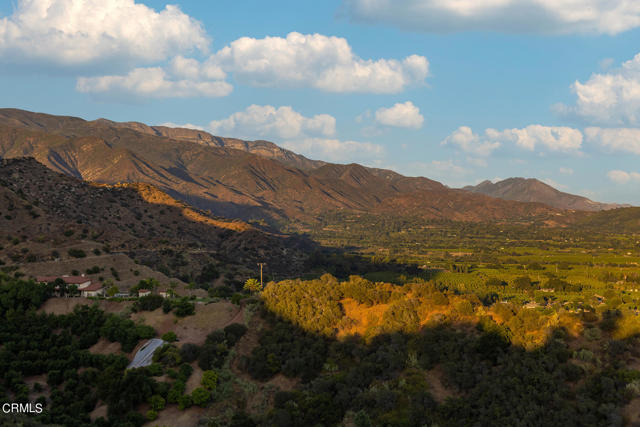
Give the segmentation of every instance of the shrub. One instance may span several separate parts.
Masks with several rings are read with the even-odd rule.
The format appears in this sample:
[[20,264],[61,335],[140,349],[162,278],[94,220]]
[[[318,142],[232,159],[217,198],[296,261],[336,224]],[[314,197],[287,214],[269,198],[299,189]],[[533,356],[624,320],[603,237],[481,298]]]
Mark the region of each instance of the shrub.
[[205,370],[203,373],[202,379],[201,380],[201,384],[205,389],[210,390],[214,390],[216,387],[218,380],[218,376],[216,372],[212,370]]
[[226,298],[230,298],[234,293],[233,289],[230,287],[226,285],[216,287],[212,288],[211,287],[208,291],[209,296],[211,297]]
[[195,314],[195,305],[187,300],[186,298],[183,298],[173,302],[174,314],[179,317],[184,317]]
[[193,391],[191,396],[193,404],[203,407],[210,401],[211,397],[211,392],[204,388],[198,387]]
[[86,253],[83,250],[79,249],[73,248],[68,250],[68,255],[74,258],[82,258],[86,257]]
[[227,342],[229,346],[234,346],[241,337],[245,334],[247,330],[247,326],[237,323],[229,325],[224,328],[224,332]]
[[146,368],[150,375],[153,376],[161,376],[163,373],[163,368],[161,364],[157,363],[153,363]]
[[195,280],[200,284],[204,284],[209,283],[216,279],[220,277],[220,274],[216,268],[213,264],[209,263],[203,267],[200,274]]
[[193,401],[191,395],[185,394],[187,395],[182,395],[178,400],[178,406],[180,410],[183,410],[188,408],[192,406],[193,405]]
[[231,302],[234,304],[239,305],[240,301],[244,298],[244,295],[240,293],[234,293],[231,298]]
[[197,344],[185,343],[180,349],[180,355],[182,356],[182,360],[187,363],[190,363],[194,361],[199,357],[200,348]]
[[590,341],[596,341],[602,338],[602,333],[600,329],[596,327],[592,327],[584,330],[584,337]]
[[178,403],[186,388],[185,382],[176,380],[171,387],[167,395],[167,403]]
[[582,361],[589,362],[593,361],[594,359],[594,353],[586,349],[581,349],[581,350],[574,352],[574,357]]
[[177,340],[177,336],[174,331],[170,331],[164,334],[163,334],[161,338],[165,341],[170,342],[174,342]]
[[159,362],[165,365],[170,366],[176,366],[180,364],[182,360],[180,354],[178,350],[174,345],[170,344],[165,344],[154,352],[153,359],[154,362]]
[[180,365],[178,375],[178,380],[186,382],[189,378],[193,371],[193,369],[190,364],[184,363]]
[[147,420],[152,421],[156,420],[158,416],[158,412],[152,409],[147,411],[146,416]]
[[166,402],[164,398],[159,395],[155,395],[150,398],[149,404],[150,402],[151,407],[154,411],[158,411],[162,410],[165,406]]
[[162,309],[165,314],[169,313],[172,310],[173,306],[171,301],[167,299],[165,299],[162,304]]
[[150,294],[139,298],[136,300],[133,306],[134,310],[139,311],[152,311],[162,306],[165,300],[159,295],[154,294]]
[[93,266],[93,267],[86,270],[86,274],[96,274],[100,272],[100,267],[98,266]]

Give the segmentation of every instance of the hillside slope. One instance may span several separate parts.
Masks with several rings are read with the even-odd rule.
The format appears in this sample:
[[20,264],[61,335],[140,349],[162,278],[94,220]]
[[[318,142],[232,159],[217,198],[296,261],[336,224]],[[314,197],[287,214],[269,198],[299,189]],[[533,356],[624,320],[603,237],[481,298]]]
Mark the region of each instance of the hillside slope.
[[[84,264],[84,259],[98,258],[101,263],[111,260],[110,256],[121,255],[170,277],[177,277],[185,282],[198,281],[201,271],[208,265],[220,266],[221,273],[232,279],[235,273],[254,272],[256,262],[268,262],[270,272],[285,274],[299,273],[306,256],[305,252],[311,245],[297,238],[287,238],[262,232],[241,221],[231,221],[211,216],[171,197],[148,184],[132,184],[106,185],[92,184],[54,172],[30,158],[1,160],[0,165],[0,238],[11,243],[0,247],[0,262],[15,266],[28,273],[40,264],[58,259],[61,264],[77,259],[76,265]],[[75,258],[69,249],[78,249],[84,252],[83,256]]]

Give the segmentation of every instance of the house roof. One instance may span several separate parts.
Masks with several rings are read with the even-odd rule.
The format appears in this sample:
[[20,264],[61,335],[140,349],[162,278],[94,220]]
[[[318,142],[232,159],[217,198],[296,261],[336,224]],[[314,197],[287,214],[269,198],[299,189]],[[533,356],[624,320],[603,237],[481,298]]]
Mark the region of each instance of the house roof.
[[80,290],[84,292],[87,291],[97,291],[103,288],[102,283],[98,282],[93,282],[88,286]]
[[88,277],[84,276],[72,276],[64,275],[62,276],[37,276],[35,281],[46,283],[53,282],[58,278],[62,279],[65,283],[70,284],[80,284],[85,283],[92,280]]

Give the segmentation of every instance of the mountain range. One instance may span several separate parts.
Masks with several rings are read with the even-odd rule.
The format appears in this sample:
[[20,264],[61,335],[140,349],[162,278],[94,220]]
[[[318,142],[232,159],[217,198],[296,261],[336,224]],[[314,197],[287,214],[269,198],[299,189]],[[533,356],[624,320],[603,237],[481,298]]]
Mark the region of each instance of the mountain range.
[[595,202],[585,197],[562,192],[543,182],[534,178],[519,178],[510,178],[494,183],[490,181],[486,180],[475,186],[469,186],[463,187],[463,190],[486,195],[506,200],[511,200],[523,202],[537,202],[561,209],[565,209],[587,211],[597,211],[613,209],[624,207],[629,207],[629,205],[611,204]]
[[537,181],[526,181],[520,186],[509,186],[509,191],[488,191],[489,186],[486,182],[474,188],[452,189],[436,181],[421,177],[406,177],[389,170],[370,168],[355,164],[335,164],[309,159],[266,141],[246,141],[215,136],[200,130],[152,126],[134,122],[115,122],[104,119],[89,121],[74,117],[57,116],[14,109],[0,109],[0,158],[31,156],[53,170],[88,181],[110,184],[126,182],[147,183],[175,198],[219,216],[249,220],[262,219],[273,225],[294,221],[305,223],[316,221],[323,213],[341,210],[372,213],[398,213],[429,218],[466,221],[509,220],[531,220],[562,216],[564,209],[606,210],[609,206],[560,192]]

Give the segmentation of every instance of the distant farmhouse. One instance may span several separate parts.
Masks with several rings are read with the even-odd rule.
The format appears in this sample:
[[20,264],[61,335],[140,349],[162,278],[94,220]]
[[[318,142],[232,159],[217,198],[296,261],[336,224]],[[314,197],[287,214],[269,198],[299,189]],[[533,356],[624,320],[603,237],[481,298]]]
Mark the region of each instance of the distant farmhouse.
[[68,285],[76,285],[78,289],[82,289],[90,285],[93,282],[90,278],[83,275],[77,276],[64,275],[62,276],[37,276],[36,281],[40,283],[49,283],[54,282],[58,279],[62,280]]
[[[105,292],[103,285],[99,282],[93,282],[90,278],[83,275],[77,276],[64,275],[60,276],[36,276],[36,282],[44,284],[55,282],[59,279],[63,281],[67,285],[72,285],[76,286],[81,296],[86,298],[89,297],[104,296]],[[58,285],[55,291],[60,292]]]
[[104,288],[101,283],[97,282],[95,282],[84,288],[80,290],[82,297],[88,298],[89,297],[93,297],[104,296],[105,292]]
[[[86,298],[93,297],[105,297],[107,293],[106,289],[101,282],[93,281],[88,277],[83,274],[79,276],[66,275],[56,276],[38,276],[35,278],[36,282],[43,284],[53,283],[61,279],[67,286],[76,286],[79,296]],[[146,289],[138,289],[137,292],[117,292],[112,296],[116,298],[144,297],[153,294],[152,290]],[[161,289],[156,292],[163,298],[170,298],[176,295],[172,289]],[[65,294],[64,290],[60,289],[60,286],[56,285],[55,289],[57,294],[61,295]]]

